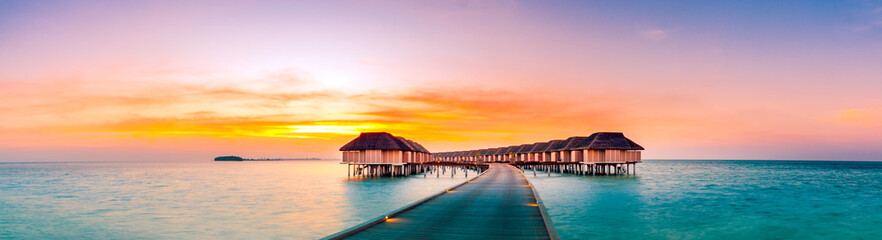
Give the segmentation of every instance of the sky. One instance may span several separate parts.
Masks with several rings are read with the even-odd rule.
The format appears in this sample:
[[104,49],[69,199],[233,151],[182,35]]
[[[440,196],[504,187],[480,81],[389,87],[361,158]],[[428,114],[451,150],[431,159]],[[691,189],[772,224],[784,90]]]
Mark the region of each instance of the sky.
[[0,6],[0,162],[30,161],[205,160],[215,156],[340,158],[338,148],[362,132],[385,131],[411,139],[436,152],[516,145],[586,135],[601,131],[618,131],[645,147],[644,159],[882,160],[882,1],[516,1],[512,0],[366,1],[4,1]]

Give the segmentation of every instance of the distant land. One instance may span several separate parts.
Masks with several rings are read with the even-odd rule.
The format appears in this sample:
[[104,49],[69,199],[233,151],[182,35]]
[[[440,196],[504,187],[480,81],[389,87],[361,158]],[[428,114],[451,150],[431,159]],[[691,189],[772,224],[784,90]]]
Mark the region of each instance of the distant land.
[[214,161],[277,161],[298,160],[322,160],[319,158],[258,158],[254,159],[244,158],[237,156],[219,156],[214,159]]

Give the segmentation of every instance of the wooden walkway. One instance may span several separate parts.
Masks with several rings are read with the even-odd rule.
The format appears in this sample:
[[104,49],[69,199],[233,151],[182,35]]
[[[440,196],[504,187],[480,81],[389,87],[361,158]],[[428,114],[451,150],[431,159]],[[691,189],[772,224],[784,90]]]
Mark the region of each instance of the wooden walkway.
[[324,239],[498,239],[559,239],[540,199],[524,175],[516,168],[507,164],[491,164],[490,169],[478,176],[449,190],[431,196],[386,215],[327,237]]

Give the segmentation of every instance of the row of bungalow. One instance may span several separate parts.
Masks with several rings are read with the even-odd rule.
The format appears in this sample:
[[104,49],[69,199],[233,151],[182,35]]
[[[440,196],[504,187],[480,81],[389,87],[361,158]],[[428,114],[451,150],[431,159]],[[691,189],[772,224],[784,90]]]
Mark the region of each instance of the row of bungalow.
[[618,132],[598,132],[586,137],[578,136],[565,139],[512,146],[464,151],[431,153],[419,143],[384,132],[365,132],[339,149],[343,154],[342,163],[347,164],[350,172],[365,176],[407,175],[420,173],[431,170],[425,162],[460,165],[465,164],[478,166],[479,164],[491,162],[505,162],[518,165],[553,164],[553,167],[543,167],[549,170],[587,174],[616,174],[634,171],[633,165],[642,161],[640,151],[645,149]]
[[365,132],[339,149],[343,152],[342,163],[357,164],[377,164],[400,165],[427,162],[432,160],[431,153],[420,144],[402,137],[394,136],[385,132]]
[[554,140],[529,144],[464,151],[433,153],[434,161],[467,163],[476,162],[507,162],[518,163],[541,162],[576,163],[634,163],[641,162],[641,152],[644,148],[627,138],[621,132],[598,132],[586,137],[577,136],[568,138],[564,140]]

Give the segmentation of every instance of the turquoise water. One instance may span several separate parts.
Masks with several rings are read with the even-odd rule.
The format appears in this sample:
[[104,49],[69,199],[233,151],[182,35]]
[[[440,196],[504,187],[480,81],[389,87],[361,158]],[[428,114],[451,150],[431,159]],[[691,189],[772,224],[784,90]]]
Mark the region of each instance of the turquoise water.
[[[322,237],[392,210],[465,180],[465,176],[419,176],[371,179],[351,179],[346,177],[346,168],[332,161],[242,162],[209,162],[176,163],[159,162],[23,163],[0,163],[0,239],[310,239]],[[544,201],[559,232],[566,239],[882,239],[882,179],[882,162],[708,161],[647,161],[638,165],[638,176],[579,176],[526,172]]]
[[346,177],[346,167],[334,161],[231,162],[208,162],[177,163],[158,162],[148,163],[112,162],[72,163],[0,163],[0,239],[313,239],[325,236],[370,219],[437,192],[466,179],[461,173],[455,176],[364,179]]
[[634,177],[598,177],[565,175],[527,174],[541,195],[562,238],[569,239],[882,239],[882,162],[802,162],[780,161],[647,161],[638,165],[638,175]]

